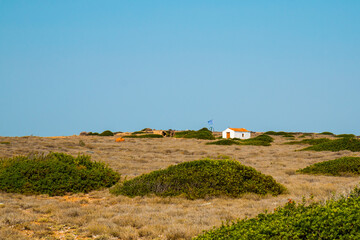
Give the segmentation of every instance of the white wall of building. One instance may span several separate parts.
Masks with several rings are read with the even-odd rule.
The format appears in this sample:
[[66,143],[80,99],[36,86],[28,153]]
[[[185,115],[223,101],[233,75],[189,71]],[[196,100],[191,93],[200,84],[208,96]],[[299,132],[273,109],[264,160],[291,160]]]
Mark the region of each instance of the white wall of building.
[[232,138],[247,139],[251,137],[251,133],[249,132],[237,132],[231,129],[228,128],[222,132],[222,138],[227,138],[227,134],[229,131],[230,135],[230,138]]

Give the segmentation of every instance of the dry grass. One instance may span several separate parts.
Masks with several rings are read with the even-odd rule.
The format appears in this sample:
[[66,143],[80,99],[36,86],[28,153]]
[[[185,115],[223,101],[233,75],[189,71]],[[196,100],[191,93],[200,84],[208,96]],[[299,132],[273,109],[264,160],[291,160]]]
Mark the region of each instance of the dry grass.
[[189,239],[205,230],[219,225],[224,221],[230,221],[237,218],[252,217],[265,210],[271,210],[287,202],[289,198],[296,200],[313,195],[315,200],[323,201],[334,195],[345,193],[359,183],[359,177],[340,177],[316,176],[295,174],[295,170],[302,168],[314,163],[346,156],[360,156],[360,154],[347,151],[335,152],[294,151],[304,147],[300,145],[283,145],[287,140],[281,137],[275,137],[275,141],[270,147],[256,146],[228,146],[206,145],[206,140],[163,138],[165,139],[128,139],[124,142],[115,142],[116,137],[78,136],[56,138],[26,137],[0,137],[0,142],[10,142],[10,144],[0,144],[0,157],[10,157],[21,154],[37,153],[46,153],[52,151],[69,153],[73,155],[84,154],[91,155],[93,160],[105,162],[124,177],[132,178],[138,175],[179,163],[207,157],[216,157],[220,155],[226,155],[273,177],[289,189],[289,193],[275,197],[269,196],[262,197],[254,194],[247,194],[242,199],[216,198],[190,201],[183,198],[137,197],[113,196],[106,190],[61,197],[49,197],[45,195],[33,196],[25,196],[18,194],[0,193],[0,239],[84,239],[88,238],[107,239]]

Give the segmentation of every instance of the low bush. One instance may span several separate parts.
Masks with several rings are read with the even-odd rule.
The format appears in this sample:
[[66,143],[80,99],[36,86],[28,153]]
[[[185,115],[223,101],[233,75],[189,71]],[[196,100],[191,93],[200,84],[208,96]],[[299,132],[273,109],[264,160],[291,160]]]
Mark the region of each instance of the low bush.
[[290,138],[294,137],[293,133],[286,132],[282,131],[278,132],[272,131],[268,131],[263,134],[270,135],[281,136],[286,137],[290,137]]
[[192,131],[194,130],[176,132],[175,133],[174,137],[177,138],[188,138],[201,139],[210,140],[214,140],[215,138],[212,133],[211,131],[206,128],[203,128],[197,131]]
[[323,132],[319,134],[325,135],[329,135],[333,136],[336,135],[330,132]]
[[189,199],[195,199],[213,196],[222,196],[239,197],[245,193],[254,193],[263,195],[268,194],[277,195],[282,193],[287,189],[279,184],[270,176],[265,175],[257,171],[253,168],[245,166],[234,160],[206,159],[188,162],[172,166],[162,170],[154,171],[148,174],[144,174],[131,180],[127,180],[121,183],[117,184],[110,192],[116,195],[124,195],[132,197],[153,194],[164,197],[182,195]]
[[52,196],[57,195],[63,195],[67,193],[87,192],[105,187],[110,187],[120,180],[120,175],[102,163],[98,162],[94,162],[90,160],[90,156],[82,155],[75,157],[61,153],[51,153],[47,155],[21,156],[0,159],[0,190],[7,192],[30,194],[48,194]]
[[353,134],[338,134],[340,135],[336,135],[335,137],[340,138],[352,138],[357,137]]
[[90,136],[114,136],[114,133],[113,132],[109,130],[107,130],[103,131],[103,132],[99,134],[98,132],[88,132],[87,135]]
[[328,142],[333,141],[327,138],[319,138],[317,139],[306,139],[299,141],[294,141],[283,143],[287,145],[304,144],[315,145]]
[[114,133],[109,130],[107,130],[105,131],[98,135],[103,136],[114,136]]
[[100,134],[96,132],[88,132],[87,135],[92,136],[99,136]]
[[360,157],[343,157],[338,159],[327,161],[322,162],[311,165],[303,169],[298,170],[297,172],[301,173],[310,174],[314,174],[338,176],[349,175],[360,175]]
[[314,135],[312,134],[314,133],[304,133],[298,137],[300,138],[304,138],[310,136]]
[[131,134],[133,135],[142,134],[146,134],[146,132],[142,131],[136,131]]
[[240,142],[236,140],[230,139],[223,139],[213,142],[205,143],[208,145],[240,145]]
[[238,138],[231,139],[224,139],[213,142],[210,142],[206,144],[208,145],[246,145],[265,146],[270,146],[273,141],[273,138],[267,135],[263,134],[253,138],[247,139],[236,139]]
[[243,140],[242,139],[240,144],[245,145],[265,146],[270,146],[273,141],[273,138],[271,136],[264,134],[263,134],[256,137],[248,139]]
[[224,240],[239,239],[247,240],[260,239],[311,239],[315,240],[320,239],[360,239],[360,219],[359,215],[360,209],[360,193],[359,189],[355,189],[348,197],[344,196],[337,200],[328,200],[325,204],[317,203],[313,203],[307,206],[305,199],[302,203],[297,204],[290,199],[284,207],[274,209],[274,213],[263,213],[254,218],[241,220],[235,222],[223,224],[221,227],[208,231],[193,239],[198,240],[205,240],[220,239]]
[[142,134],[140,135],[131,135],[123,136],[123,138],[163,138],[163,136],[158,134]]
[[0,142],[0,144],[2,144],[9,145],[10,143],[11,142],[2,141],[4,142]]
[[359,152],[360,150],[360,140],[359,140],[355,138],[342,138],[338,139],[332,140],[326,142],[311,146],[301,150],[308,151],[306,150],[323,151],[334,151],[349,150],[353,152]]

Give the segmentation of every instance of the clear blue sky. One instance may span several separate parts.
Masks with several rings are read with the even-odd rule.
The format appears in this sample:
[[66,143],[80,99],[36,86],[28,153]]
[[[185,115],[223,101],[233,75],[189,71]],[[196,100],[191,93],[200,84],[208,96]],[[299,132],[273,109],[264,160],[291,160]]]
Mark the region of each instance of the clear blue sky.
[[337,133],[360,133],[360,0],[272,1],[265,0],[221,1],[166,1],[98,1],[80,0],[74,1],[0,0],[0,136],[22,136],[26,135],[49,136],[78,134],[82,131],[133,131],[147,127],[159,129],[197,129],[207,126],[207,120],[214,119],[215,130],[222,130],[228,127],[242,127],[255,131],[276,130],[314,132],[331,131]]

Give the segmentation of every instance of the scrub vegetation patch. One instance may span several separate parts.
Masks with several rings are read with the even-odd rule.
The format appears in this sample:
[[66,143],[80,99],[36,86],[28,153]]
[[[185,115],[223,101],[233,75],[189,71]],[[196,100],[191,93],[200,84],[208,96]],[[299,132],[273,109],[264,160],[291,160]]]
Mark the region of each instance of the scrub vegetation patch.
[[274,195],[278,195],[286,191],[285,187],[276,182],[271,176],[265,175],[257,171],[253,168],[243,165],[234,160],[206,159],[202,159],[171,166],[165,169],[151,172],[115,185],[110,191],[116,195],[124,195],[132,197],[139,196],[143,196],[152,194],[163,197],[176,196],[180,195],[190,199],[195,199],[218,196],[227,196],[237,198],[246,193],[253,193],[263,195],[269,194]]
[[270,136],[263,134],[256,137],[248,139],[243,139],[245,140],[235,138],[233,139],[223,139],[213,142],[206,143],[209,145],[246,145],[265,146],[270,146],[273,141],[273,138]]
[[311,165],[303,169],[298,170],[297,172],[302,173],[309,174],[322,175],[343,176],[356,175],[360,175],[360,157],[345,157],[337,159],[328,161],[326,161],[322,162]]
[[192,130],[184,131],[180,131],[175,133],[174,137],[177,138],[190,138],[197,139],[214,140],[215,138],[212,132],[206,128],[203,128],[197,131]]
[[354,152],[359,152],[360,150],[360,140],[353,138],[352,138],[347,137],[343,138],[332,140],[318,144],[302,149],[303,151],[307,151],[311,150],[316,151],[332,151],[334,152],[344,150],[348,150]]
[[138,134],[140,135],[133,134],[135,135],[131,135],[123,136],[123,138],[163,138],[163,136],[158,134]]
[[355,189],[349,196],[341,198],[337,200],[328,200],[325,204],[317,203],[312,203],[306,206],[306,200],[297,205],[291,198],[285,206],[274,209],[274,213],[263,213],[254,218],[241,220],[231,223],[227,223],[216,229],[211,230],[195,238],[196,240],[225,239],[247,239],[251,240],[256,239],[346,239],[360,239],[360,220],[359,216],[360,208],[360,193],[359,189]]
[[69,193],[76,193],[80,192],[85,193],[106,187],[110,187],[120,180],[120,174],[107,167],[104,163],[91,161],[90,156],[82,155],[75,157],[62,153],[50,153],[46,155],[38,155],[18,156],[11,158],[4,158],[0,159],[0,190],[7,192],[27,194],[47,194],[51,196],[58,195],[63,195]]
[[324,143],[332,141],[333,140],[331,140],[327,138],[320,138],[316,139],[306,139],[299,141],[292,141],[284,143],[285,144],[289,145],[304,144],[315,145]]

